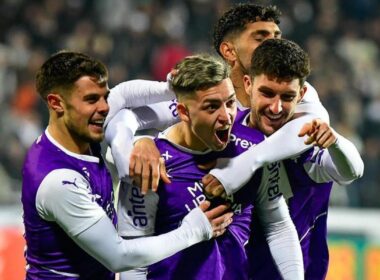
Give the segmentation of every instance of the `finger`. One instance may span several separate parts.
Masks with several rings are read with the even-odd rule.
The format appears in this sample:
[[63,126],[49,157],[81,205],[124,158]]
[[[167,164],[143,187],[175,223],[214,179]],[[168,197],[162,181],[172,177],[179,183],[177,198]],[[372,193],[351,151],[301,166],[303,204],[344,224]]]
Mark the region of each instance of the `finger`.
[[206,212],[206,211],[210,206],[210,202],[206,200],[204,201],[200,204],[199,205],[198,207],[204,212]]
[[133,176],[136,177],[141,177],[142,171],[142,163],[140,159],[136,159],[133,171]]
[[311,123],[308,123],[304,124],[300,131],[299,130],[298,136],[301,137],[302,137],[308,134],[309,136],[312,131],[313,127]]
[[224,192],[224,188],[219,181],[215,177],[210,174],[208,174],[202,178],[202,182],[204,189],[206,195],[213,196],[219,196]]
[[322,147],[331,135],[328,131],[324,131],[320,133],[319,133],[316,138],[316,142],[318,146]]
[[320,119],[313,119],[312,123],[313,127],[315,130],[319,129],[319,128],[322,123]]
[[152,161],[151,166],[151,175],[150,180],[151,178],[150,185],[152,190],[155,191],[156,191],[159,183],[160,175],[160,162],[154,161]]
[[329,147],[335,143],[336,143],[337,139],[335,135],[332,132],[331,135],[330,134],[328,138],[325,142],[324,141],[323,148],[327,148]]
[[209,220],[210,220],[222,215],[229,207],[229,205],[223,204],[222,204],[210,210],[205,212],[205,213]]
[[232,212],[228,212],[230,213],[226,213],[223,217],[218,218],[218,221],[212,220],[211,222],[213,230],[213,236],[216,237],[221,235],[226,231],[228,227],[232,222],[233,221],[232,216],[233,215]]
[[306,145],[314,145],[315,144],[315,140],[313,136],[311,136],[307,138],[304,142]]
[[142,179],[141,193],[145,195],[147,192],[149,188],[150,178],[150,168],[149,164],[145,164],[142,166],[142,170],[141,181]]
[[134,173],[136,162],[136,160],[134,156],[132,156],[130,157],[129,170],[129,175],[131,178],[135,176],[135,171]]
[[166,171],[165,160],[162,158],[159,159],[160,171],[160,177],[165,183],[170,184],[171,182],[171,181]]
[[209,185],[214,179],[215,181],[215,177],[214,176],[210,174],[206,174],[202,179],[202,184],[205,186]]
[[225,193],[224,187],[221,185],[217,185],[219,186],[214,187],[211,193],[214,197],[218,197],[222,195],[224,193]]
[[223,215],[216,218],[212,219],[211,224],[216,227],[219,227],[218,231],[219,230],[223,228],[224,228],[230,224],[230,221],[233,215],[233,213],[232,212],[228,212]]

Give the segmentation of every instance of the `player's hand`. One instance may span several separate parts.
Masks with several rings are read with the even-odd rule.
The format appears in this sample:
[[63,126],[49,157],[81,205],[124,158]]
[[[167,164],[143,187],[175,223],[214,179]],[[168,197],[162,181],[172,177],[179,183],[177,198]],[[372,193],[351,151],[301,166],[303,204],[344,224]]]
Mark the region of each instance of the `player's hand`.
[[133,181],[136,185],[141,187],[141,193],[146,194],[149,188],[156,192],[159,183],[160,177],[166,184],[171,182],[167,174],[164,160],[161,156],[159,151],[156,146],[153,140],[147,137],[140,139],[136,141],[130,157],[129,174]]
[[233,213],[230,211],[227,212],[230,206],[226,204],[223,204],[216,207],[212,209],[207,211],[210,205],[210,201],[203,201],[199,206],[200,209],[204,212],[210,223],[212,227],[213,231],[213,237],[217,237],[222,235],[226,230],[228,226],[232,223],[233,219],[232,220]]
[[226,198],[227,195],[223,186],[217,178],[210,174],[206,174],[202,179],[202,182],[206,196],[211,197],[219,197]]
[[320,119],[314,119],[313,121],[305,124],[301,129],[298,135],[300,138],[306,135],[310,136],[305,140],[305,144],[311,144],[315,146],[319,146],[321,148],[328,148],[337,141],[337,137],[334,130],[325,122]]

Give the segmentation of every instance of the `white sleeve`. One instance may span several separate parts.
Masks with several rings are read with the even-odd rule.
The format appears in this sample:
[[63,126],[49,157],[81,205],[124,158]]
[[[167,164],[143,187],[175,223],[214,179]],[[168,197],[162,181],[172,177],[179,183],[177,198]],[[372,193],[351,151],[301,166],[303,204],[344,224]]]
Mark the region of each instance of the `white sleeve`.
[[[267,169],[263,169],[263,178],[258,193],[258,197],[256,201],[257,213],[273,258],[278,269],[283,279],[295,280],[296,279],[304,279],[303,257],[296,229],[291,219],[287,205],[283,196],[281,195],[274,198],[274,199],[268,195],[268,190],[270,186],[270,177],[272,179]],[[286,172],[281,172],[280,180],[280,184],[289,183],[287,177]],[[283,169],[282,165],[278,166]]]
[[277,131],[260,143],[250,148],[245,152],[227,162],[223,161],[218,161],[217,167],[209,172],[220,181],[224,187],[227,194],[229,195],[236,192],[249,181],[255,171],[266,164],[273,162],[282,160],[302,153],[312,146],[303,144],[307,137],[298,137],[298,133],[305,123],[309,122],[316,118],[320,118],[328,122],[328,115],[326,110],[320,102],[312,97],[297,105],[299,117],[290,121]]
[[161,82],[141,80],[133,80],[131,81],[123,82],[112,88],[110,94],[108,98],[108,102],[110,109],[106,121],[106,125],[110,119],[112,119],[115,114],[122,109],[128,107],[137,107],[169,100],[175,98],[175,94],[170,88],[169,82]]
[[136,131],[145,129],[158,128],[165,128],[179,121],[176,109],[176,100],[171,100],[173,101],[159,103],[132,109],[122,109],[112,118],[106,127],[105,132],[105,138],[111,149],[112,157],[117,169],[120,180],[126,181],[129,175],[129,157],[133,147],[133,142]]
[[[137,129],[139,125],[136,115],[129,109],[121,109],[109,123],[106,128],[105,133],[105,139],[111,149],[111,151],[108,149],[106,157],[107,160],[114,163],[116,167],[118,174],[119,179],[124,181],[128,180],[129,176],[129,168],[130,154],[133,148],[133,139]],[[112,160],[109,155],[110,151],[112,155]]]
[[364,171],[364,163],[358,151],[352,142],[340,135],[336,133],[338,141],[327,149],[321,149],[315,148],[314,150],[313,158],[303,166],[309,175],[315,182],[320,183],[332,181],[336,182],[341,185],[346,185],[361,177]]
[[106,215],[104,211],[96,202],[91,193],[91,188],[88,181],[78,172],[70,169],[58,169],[49,173],[43,180],[37,192],[36,199],[36,208],[39,214],[44,220],[57,222],[69,235],[77,235],[97,222]]
[[[120,237],[111,221],[100,206],[93,202],[86,186],[83,176],[73,170],[57,170],[57,173],[50,173],[38,191],[36,199],[37,211],[43,219],[56,222],[80,247],[110,270],[116,272],[128,270],[138,267],[146,266],[168,257],[199,242],[210,239],[212,235],[212,228],[205,214],[198,207],[189,212],[183,220],[180,227],[170,232],[157,236],[125,240]],[[53,179],[59,176],[60,180]],[[53,184],[48,185],[49,181]]]
[[170,256],[199,242],[212,238],[212,228],[205,214],[197,207],[187,214],[183,220],[180,227],[167,233],[156,236],[139,238],[126,240],[119,236],[110,220],[105,216],[92,226],[76,236],[71,236],[80,247],[110,270],[114,272],[119,272],[141,267],[147,266]]

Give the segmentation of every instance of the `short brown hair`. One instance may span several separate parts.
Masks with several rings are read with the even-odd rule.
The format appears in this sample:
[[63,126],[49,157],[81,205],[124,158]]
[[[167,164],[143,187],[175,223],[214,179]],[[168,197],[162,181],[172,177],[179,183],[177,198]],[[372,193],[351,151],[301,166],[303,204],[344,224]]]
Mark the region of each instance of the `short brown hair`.
[[71,89],[76,81],[83,76],[91,76],[96,78],[101,82],[106,82],[108,78],[108,72],[105,65],[101,62],[87,55],[82,53],[63,50],[52,55],[40,68],[36,75],[36,87],[38,92],[43,99],[46,100],[48,94],[53,90],[59,90],[63,91]]

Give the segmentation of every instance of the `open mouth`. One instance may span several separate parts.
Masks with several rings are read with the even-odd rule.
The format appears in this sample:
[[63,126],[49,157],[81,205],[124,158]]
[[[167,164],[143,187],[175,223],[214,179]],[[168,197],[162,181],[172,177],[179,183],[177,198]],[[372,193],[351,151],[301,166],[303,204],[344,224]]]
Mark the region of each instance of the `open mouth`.
[[283,117],[283,115],[282,114],[274,115],[268,115],[266,114],[265,116],[268,121],[272,123],[277,124],[277,123],[282,121]]
[[224,143],[228,142],[229,138],[229,128],[227,128],[225,129],[217,130],[216,133],[215,133],[220,142]]
[[89,122],[89,124],[95,126],[99,128],[103,128],[104,123],[104,119],[99,119],[101,120],[94,120]]

